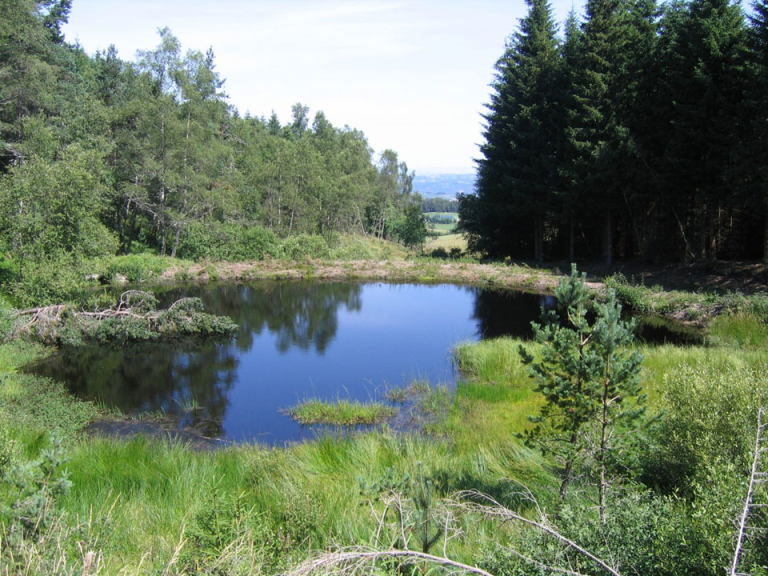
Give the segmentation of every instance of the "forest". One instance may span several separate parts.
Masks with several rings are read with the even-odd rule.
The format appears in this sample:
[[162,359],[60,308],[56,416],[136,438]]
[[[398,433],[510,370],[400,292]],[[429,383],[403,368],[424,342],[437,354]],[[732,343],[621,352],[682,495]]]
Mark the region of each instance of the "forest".
[[528,1],[529,12],[508,40],[505,52],[497,61],[490,102],[486,107],[484,140],[479,157],[477,195],[465,194],[461,199],[461,224],[473,248],[490,254],[538,261],[629,260],[684,262],[767,258],[768,254],[768,210],[766,206],[766,142],[768,127],[768,2],[757,0],[748,6],[729,0],[682,1],[612,0],[586,3],[583,21],[572,12],[563,26],[562,38],[546,1]]
[[90,57],[80,46],[66,42],[61,31],[71,8],[71,0],[7,0],[0,7],[0,266],[7,280],[22,280],[53,264],[63,266],[97,256],[147,251],[183,258],[234,258],[225,251],[227,245],[253,245],[252,253],[238,254],[240,259],[260,257],[263,248],[281,238],[303,234],[330,238],[341,233],[356,233],[415,245],[425,240],[420,197],[413,192],[413,174],[391,149],[375,158],[362,131],[334,127],[321,111],[311,119],[308,106],[294,104],[291,121],[283,126],[274,112],[270,118],[243,117],[227,102],[223,80],[216,71],[214,51],[184,50],[168,28],[159,31],[159,45],[139,53],[135,61],[121,60],[113,46]]

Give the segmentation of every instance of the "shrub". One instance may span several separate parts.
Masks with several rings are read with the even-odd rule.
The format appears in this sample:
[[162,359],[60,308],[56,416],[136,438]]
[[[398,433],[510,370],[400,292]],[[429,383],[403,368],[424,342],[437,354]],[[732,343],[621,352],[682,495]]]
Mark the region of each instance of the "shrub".
[[86,271],[81,262],[71,258],[66,258],[62,260],[53,260],[42,262],[35,268],[26,268],[22,279],[10,286],[8,292],[14,302],[21,307],[42,306],[67,302],[83,303],[90,297],[90,291],[84,279]]
[[0,343],[6,341],[11,335],[13,328],[14,320],[13,316],[14,310],[12,306],[0,295]]
[[168,258],[147,253],[114,257],[107,265],[106,273],[109,278],[114,278],[119,274],[125,276],[129,282],[135,283],[145,281],[160,275],[170,266],[171,262]]
[[211,224],[195,223],[188,228],[181,241],[178,251],[180,257],[198,261],[203,259],[233,261],[263,260],[267,257],[277,257],[280,242],[277,237],[272,231],[259,226],[252,226],[233,223],[223,224]]
[[300,234],[300,235],[289,237],[283,241],[280,251],[281,256],[290,260],[302,260],[308,258],[315,258],[322,259],[330,257],[331,252],[326,241],[322,236],[314,235]]
[[664,415],[655,434],[655,447],[645,455],[644,479],[647,483],[672,491],[692,492],[694,485],[702,480],[711,462],[731,462],[740,470],[747,471],[751,463],[758,407],[768,405],[768,365],[749,367],[712,363],[699,367],[682,366],[666,378],[660,407]]

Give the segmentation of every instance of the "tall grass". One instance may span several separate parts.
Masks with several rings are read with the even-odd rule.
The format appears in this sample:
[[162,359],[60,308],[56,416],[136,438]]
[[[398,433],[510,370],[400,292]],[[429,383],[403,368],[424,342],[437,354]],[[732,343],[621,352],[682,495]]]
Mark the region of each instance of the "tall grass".
[[316,424],[325,424],[341,426],[371,425],[384,423],[395,415],[397,409],[381,403],[373,402],[362,403],[358,401],[340,400],[333,402],[327,402],[317,399],[309,399],[288,410],[287,413],[295,420],[301,424],[307,425]]
[[[440,498],[457,490],[481,487],[503,499],[510,497],[517,487],[504,478],[524,476],[545,484],[548,476],[537,459],[516,446],[484,444],[473,451],[457,452],[449,442],[383,433],[324,438],[276,450],[245,446],[218,452],[197,452],[181,444],[152,442],[140,438],[128,442],[100,438],[77,444],[70,455],[73,489],[60,504],[69,515],[85,517],[93,510],[111,510],[103,551],[106,574],[125,569],[131,574],[143,561],[147,573],[168,565],[176,552],[181,534],[186,541],[184,553],[188,570],[205,568],[206,558],[219,557],[211,547],[209,515],[217,513],[222,530],[251,542],[251,549],[241,551],[266,572],[275,572],[300,559],[312,549],[336,545],[374,545],[378,524],[375,513],[382,513],[382,499],[391,485],[407,491],[408,482],[423,472]],[[448,545],[453,554],[470,558],[473,551],[466,541]]]

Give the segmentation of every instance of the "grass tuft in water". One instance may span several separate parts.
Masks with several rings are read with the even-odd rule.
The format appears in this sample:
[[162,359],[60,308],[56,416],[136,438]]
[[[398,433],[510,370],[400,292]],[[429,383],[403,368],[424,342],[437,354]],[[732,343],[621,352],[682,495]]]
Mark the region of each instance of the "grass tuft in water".
[[327,402],[316,399],[310,399],[288,410],[288,414],[295,420],[304,425],[315,424],[344,425],[348,426],[361,425],[373,425],[382,423],[394,416],[397,409],[381,403],[374,402],[362,403],[357,401],[339,400],[332,402]]

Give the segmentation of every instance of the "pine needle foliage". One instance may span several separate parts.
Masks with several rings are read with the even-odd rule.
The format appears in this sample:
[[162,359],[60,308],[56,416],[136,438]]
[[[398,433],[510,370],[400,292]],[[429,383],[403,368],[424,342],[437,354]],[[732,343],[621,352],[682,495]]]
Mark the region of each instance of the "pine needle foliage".
[[533,323],[535,341],[543,345],[537,359],[521,345],[519,349],[523,362],[529,366],[530,374],[536,383],[535,391],[544,395],[545,402],[539,414],[530,418],[536,424],[527,436],[528,443],[538,446],[544,453],[551,453],[562,463],[560,497],[563,501],[580,464],[593,460],[599,479],[599,509],[604,514],[608,475],[615,462],[615,452],[626,436],[623,432],[636,426],[645,410],[645,397],[639,383],[642,355],[630,347],[636,322],[621,320],[621,306],[611,290],[602,302],[594,301],[587,291],[584,274],[580,275],[573,264],[571,274],[560,282],[555,292],[557,308],[543,311],[541,324]]

